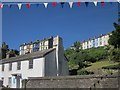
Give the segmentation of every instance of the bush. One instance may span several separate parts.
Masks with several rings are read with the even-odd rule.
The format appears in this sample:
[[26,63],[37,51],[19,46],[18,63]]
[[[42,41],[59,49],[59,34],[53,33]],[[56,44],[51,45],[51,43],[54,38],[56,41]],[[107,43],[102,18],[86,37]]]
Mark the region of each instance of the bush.
[[92,72],[90,72],[86,70],[82,69],[77,71],[77,75],[84,75],[95,74]]

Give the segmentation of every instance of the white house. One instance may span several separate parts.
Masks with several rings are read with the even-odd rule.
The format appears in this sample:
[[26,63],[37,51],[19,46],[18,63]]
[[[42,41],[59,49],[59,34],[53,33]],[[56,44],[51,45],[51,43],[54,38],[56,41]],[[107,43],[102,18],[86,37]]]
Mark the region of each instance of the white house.
[[62,37],[61,39],[58,35],[55,39],[54,46],[53,48],[48,49],[31,53],[26,54],[18,56],[17,57],[7,58],[3,60],[1,60],[0,65],[0,80],[3,80],[3,85],[6,86],[13,88],[21,88],[22,86],[22,82],[20,82],[24,79],[28,79],[30,77],[39,77],[52,76],[56,76],[67,75],[69,74],[68,67],[67,63],[68,61],[64,54],[64,50],[62,42]]
[[84,41],[81,43],[83,51],[85,49],[96,47],[95,48],[109,45],[108,41],[111,34],[112,33],[109,33],[104,35],[102,34],[98,37],[96,37],[92,39],[90,39],[86,41]]

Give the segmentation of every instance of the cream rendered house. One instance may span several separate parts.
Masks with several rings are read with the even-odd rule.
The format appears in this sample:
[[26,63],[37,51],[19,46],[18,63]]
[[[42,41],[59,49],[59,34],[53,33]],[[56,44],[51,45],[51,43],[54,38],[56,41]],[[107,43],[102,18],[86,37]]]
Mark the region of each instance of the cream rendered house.
[[98,37],[93,38],[95,39],[90,39],[86,41],[84,41],[81,43],[83,51],[84,49],[93,48],[95,47],[95,48],[104,46],[109,45],[108,41],[111,34],[112,33],[109,33],[104,35],[102,34]]

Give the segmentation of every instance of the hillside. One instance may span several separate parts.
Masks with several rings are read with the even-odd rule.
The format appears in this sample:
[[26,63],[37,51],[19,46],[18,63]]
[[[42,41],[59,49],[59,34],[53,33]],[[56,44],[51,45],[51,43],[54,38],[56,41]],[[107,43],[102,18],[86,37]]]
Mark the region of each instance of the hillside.
[[98,74],[109,74],[113,73],[112,74],[118,71],[119,65],[119,58],[120,52],[119,54],[120,50],[118,49],[114,49],[112,48],[111,50],[111,48],[107,46],[105,47],[94,48],[83,50],[79,49],[79,52],[78,50],[76,51],[75,49],[71,49],[69,48],[65,50],[65,54],[69,60],[69,66],[70,74],[72,75],[76,75],[77,73],[77,75],[81,74],[79,75]]

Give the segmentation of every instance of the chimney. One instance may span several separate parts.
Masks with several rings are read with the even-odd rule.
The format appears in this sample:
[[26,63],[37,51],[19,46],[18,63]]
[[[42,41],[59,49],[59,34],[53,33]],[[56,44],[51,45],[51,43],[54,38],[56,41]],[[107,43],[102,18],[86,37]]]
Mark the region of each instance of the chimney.
[[53,36],[50,36],[50,40],[52,38],[53,40]]

